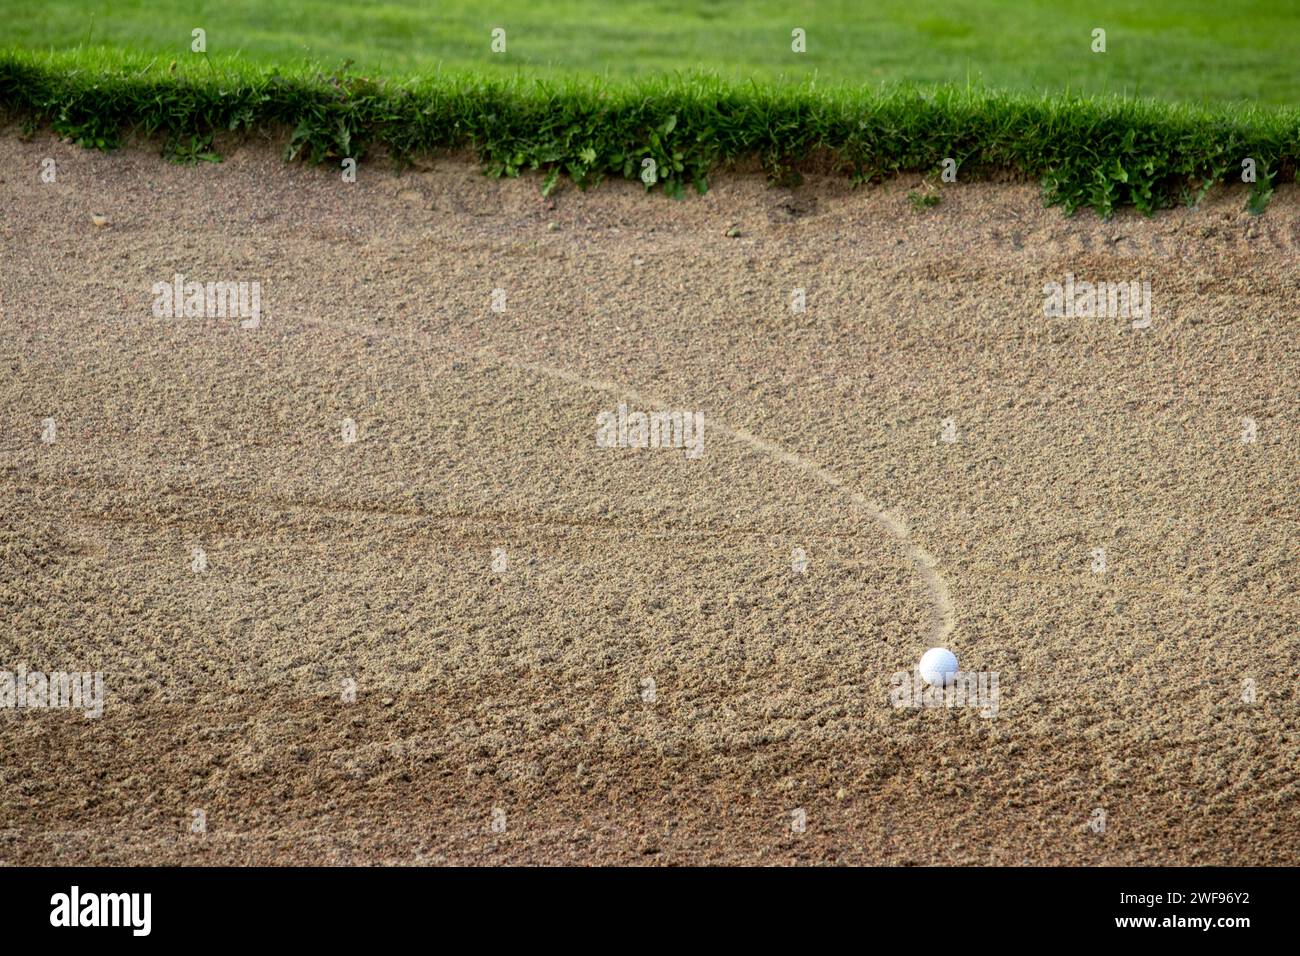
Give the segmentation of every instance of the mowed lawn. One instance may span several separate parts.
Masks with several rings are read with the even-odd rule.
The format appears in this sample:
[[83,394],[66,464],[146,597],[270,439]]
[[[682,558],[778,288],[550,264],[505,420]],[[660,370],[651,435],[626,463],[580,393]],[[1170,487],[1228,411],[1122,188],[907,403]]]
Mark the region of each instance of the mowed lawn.
[[[0,49],[85,50],[87,66],[104,62],[103,51],[122,51],[168,58],[190,57],[191,30],[202,27],[214,66],[230,58],[292,70],[308,64],[330,70],[351,59],[359,70],[393,77],[447,70],[560,75],[590,73],[618,77],[703,69],[731,80],[801,81],[813,76],[830,83],[959,83],[1026,92],[1116,93],[1185,102],[1293,105],[1300,102],[1300,4],[1290,0],[1056,0],[820,0],[800,3],[777,0],[607,0],[581,3],[570,0],[460,0],[339,3],[335,0],[221,0],[7,0],[0,29]],[[1090,47],[1094,28],[1106,29],[1107,52],[1094,54]],[[806,30],[807,53],[791,52],[791,31]],[[506,30],[506,52],[491,52],[492,29]]]

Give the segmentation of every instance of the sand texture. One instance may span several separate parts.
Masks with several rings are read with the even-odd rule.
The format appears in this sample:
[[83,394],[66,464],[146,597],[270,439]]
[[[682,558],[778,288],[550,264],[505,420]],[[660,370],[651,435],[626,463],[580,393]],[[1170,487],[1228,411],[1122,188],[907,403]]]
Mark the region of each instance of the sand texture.
[[[1296,592],[1300,551],[1300,190],[1283,186],[1263,217],[1248,216],[1240,189],[1156,217],[1066,218],[1026,183],[956,183],[934,209],[913,209],[907,179],[865,189],[815,175],[791,191],[742,171],[718,176],[709,194],[676,202],[621,181],[541,198],[536,177],[494,182],[458,156],[397,173],[386,161],[363,164],[353,185],[333,169],[283,163],[269,144],[236,145],[221,165],[169,166],[149,147],[102,155],[8,128],[0,144],[0,670],[103,672],[104,714],[0,708],[0,863],[1300,864],[1300,607]],[[964,671],[999,674],[998,707],[893,707],[890,682],[936,643],[953,649]],[[703,413],[703,451],[597,447],[597,416],[620,406]],[[174,277],[260,283],[260,327],[229,317],[157,318],[152,287]],[[1045,317],[1043,286],[1071,275],[1091,281],[1150,281],[1151,327],[1113,316]],[[41,182],[42,158],[55,159],[57,181]]]

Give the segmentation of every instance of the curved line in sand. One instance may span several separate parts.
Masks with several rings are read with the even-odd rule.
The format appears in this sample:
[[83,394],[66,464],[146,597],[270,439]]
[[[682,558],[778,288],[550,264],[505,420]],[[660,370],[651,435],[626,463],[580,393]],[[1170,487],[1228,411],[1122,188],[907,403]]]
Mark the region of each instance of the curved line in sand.
[[[866,512],[896,538],[916,567],[931,596],[930,646],[942,646],[955,627],[955,611],[947,584],[939,572],[936,559],[925,549],[911,540],[905,520],[845,485],[841,480],[814,462],[740,428],[731,428],[710,418],[709,427],[769,458],[801,470],[843,494],[859,508]],[[665,403],[645,397],[614,382],[588,379],[566,370],[517,360],[484,350],[476,350],[476,354],[481,358],[562,379],[576,385],[629,398],[639,404],[662,408],[667,407]]]
[[[885,528],[899,543],[925,583],[931,599],[930,647],[942,647],[955,628],[956,613],[947,584],[938,569],[938,562],[926,549],[912,541],[904,519],[846,485],[838,478],[814,462],[740,428],[730,428],[711,419],[708,427],[768,458],[799,469],[841,493]],[[473,354],[480,359],[560,379],[582,387],[630,399],[646,406],[664,408],[666,403],[651,399],[611,381],[590,379],[564,369],[519,360],[484,349],[466,349],[439,341],[438,346],[454,352]],[[342,328],[368,335],[402,338],[413,341],[433,338],[427,334],[397,332],[376,327],[340,326],[329,323],[310,323]]]

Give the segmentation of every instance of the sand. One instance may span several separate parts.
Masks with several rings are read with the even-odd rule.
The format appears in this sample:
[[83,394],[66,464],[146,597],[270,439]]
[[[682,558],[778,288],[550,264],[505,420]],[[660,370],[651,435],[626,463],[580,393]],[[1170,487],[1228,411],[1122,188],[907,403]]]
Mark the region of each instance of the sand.
[[[103,672],[104,713],[0,707],[0,863],[1300,864],[1297,557],[1300,191],[1283,186],[1264,217],[1247,215],[1239,188],[1155,217],[1066,218],[1027,183],[956,183],[935,209],[913,210],[908,178],[865,189],[815,175],[791,191],[740,170],[717,177],[709,194],[675,202],[620,181],[541,198],[537,178],[489,181],[464,157],[445,157],[403,172],[373,161],[349,184],[333,169],[284,164],[271,143],[232,144],[222,165],[168,166],[150,146],[101,155],[8,127],[0,142],[0,670]],[[894,706],[890,688],[935,643],[953,648],[964,671],[998,677],[997,706]],[[597,416],[620,408],[703,414],[703,449],[597,447]],[[1150,328],[1119,315],[1045,317],[1045,283],[1149,281]],[[155,316],[155,285],[187,280],[260,283],[261,318]]]

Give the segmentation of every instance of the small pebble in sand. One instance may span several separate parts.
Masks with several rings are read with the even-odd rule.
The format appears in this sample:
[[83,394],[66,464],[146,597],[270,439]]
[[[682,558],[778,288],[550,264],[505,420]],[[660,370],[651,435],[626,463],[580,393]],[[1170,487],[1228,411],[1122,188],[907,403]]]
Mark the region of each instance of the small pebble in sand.
[[103,227],[108,225],[109,221],[107,217],[99,213],[92,213],[91,218],[92,223],[97,227]]

